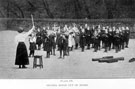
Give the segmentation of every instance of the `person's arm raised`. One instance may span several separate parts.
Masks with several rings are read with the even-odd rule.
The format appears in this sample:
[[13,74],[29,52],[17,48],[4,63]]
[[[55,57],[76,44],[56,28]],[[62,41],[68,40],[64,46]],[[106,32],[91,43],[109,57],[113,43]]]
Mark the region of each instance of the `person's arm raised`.
[[30,35],[33,31],[35,28],[34,24],[33,27],[27,32],[25,34],[26,37]]

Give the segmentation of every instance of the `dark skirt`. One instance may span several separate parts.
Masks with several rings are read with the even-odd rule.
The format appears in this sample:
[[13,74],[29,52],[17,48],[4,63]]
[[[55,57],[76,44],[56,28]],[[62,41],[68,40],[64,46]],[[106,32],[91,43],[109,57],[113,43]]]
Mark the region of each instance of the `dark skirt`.
[[25,43],[23,42],[19,42],[19,45],[18,43],[16,54],[15,65],[28,65],[29,63],[28,55]]
[[56,48],[56,43],[54,42],[53,41],[51,45],[53,50],[54,49]]
[[29,50],[36,50],[36,43],[32,42],[30,42],[30,45]]
[[37,37],[36,42],[37,45],[41,45],[42,43],[42,38],[41,37]]
[[44,51],[51,51],[52,49],[52,47],[51,42],[45,42],[43,45]]
[[66,50],[66,47],[62,44],[57,46],[59,47],[59,50]]

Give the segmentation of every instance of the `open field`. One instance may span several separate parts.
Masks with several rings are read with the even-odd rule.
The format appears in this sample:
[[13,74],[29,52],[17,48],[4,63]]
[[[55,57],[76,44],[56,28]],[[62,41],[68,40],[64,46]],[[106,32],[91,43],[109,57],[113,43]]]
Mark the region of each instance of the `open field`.
[[[17,68],[19,67],[14,65],[15,60],[16,46],[14,42],[14,38],[17,33],[18,32],[12,31],[0,31],[0,78],[3,79],[48,79],[71,79],[69,78],[76,79],[89,79],[98,78],[102,79],[107,78],[107,79],[114,78],[135,78],[135,62],[130,63],[128,62],[131,58],[135,57],[135,39],[131,39],[129,44],[129,48],[121,51],[122,52],[117,53],[113,50],[107,53],[102,52],[105,50],[102,50],[96,53],[93,52],[93,49],[89,50],[85,50],[85,52],[81,52],[81,49],[75,50],[72,52],[70,52],[70,56],[66,57],[64,58],[66,59],[58,59],[59,55],[59,53],[57,50],[56,55],[57,56],[51,56],[51,58],[49,59],[45,58],[46,54],[45,52],[41,51],[36,51],[36,54],[43,54],[43,56],[44,68],[42,69],[39,68],[33,69],[33,60],[32,58],[28,59],[30,60],[30,65],[26,66],[29,68],[25,69],[19,69]],[[124,61],[120,61],[116,63],[102,63],[94,62],[93,63],[92,58],[107,56],[121,57],[124,57],[125,59]],[[26,42],[28,49],[29,45],[28,42]]]

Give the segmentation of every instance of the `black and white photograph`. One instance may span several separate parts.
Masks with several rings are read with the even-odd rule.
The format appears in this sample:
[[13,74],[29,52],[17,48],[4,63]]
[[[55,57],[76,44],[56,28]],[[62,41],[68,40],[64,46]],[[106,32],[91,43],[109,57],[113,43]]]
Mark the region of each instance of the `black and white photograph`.
[[135,77],[135,0],[0,0],[0,79],[134,79]]

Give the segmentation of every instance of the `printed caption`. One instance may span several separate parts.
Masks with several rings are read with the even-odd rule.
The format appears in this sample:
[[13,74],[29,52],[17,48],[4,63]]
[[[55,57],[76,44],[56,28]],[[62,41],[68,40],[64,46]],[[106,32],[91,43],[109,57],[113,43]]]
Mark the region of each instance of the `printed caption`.
[[88,84],[84,83],[79,83],[81,82],[77,83],[79,81],[73,80],[60,80],[58,81],[56,82],[58,83],[51,83],[53,84],[49,83],[51,84],[46,84],[47,87],[88,87]]

